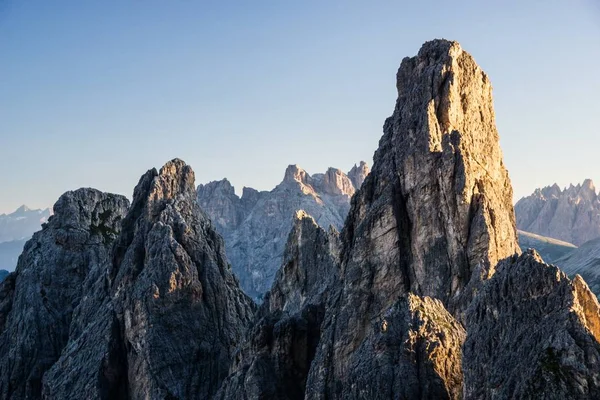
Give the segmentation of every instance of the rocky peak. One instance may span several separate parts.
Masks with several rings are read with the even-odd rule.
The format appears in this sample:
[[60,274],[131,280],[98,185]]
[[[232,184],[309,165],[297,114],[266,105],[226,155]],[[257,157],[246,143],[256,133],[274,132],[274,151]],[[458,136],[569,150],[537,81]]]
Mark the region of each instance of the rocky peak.
[[256,321],[249,331],[229,377],[225,381],[215,399],[239,399],[242,393],[248,398],[259,399],[276,399],[287,400],[305,398],[305,389],[306,381],[320,337],[326,302],[329,296],[334,295],[335,284],[338,274],[339,238],[337,232],[327,232],[318,226],[314,219],[302,209],[293,215],[293,226],[285,246],[284,259],[273,284],[257,314]]
[[[459,360],[464,332],[455,318],[463,321],[465,310],[479,287],[494,273],[497,262],[518,252],[510,181],[502,160],[494,118],[490,81],[468,53],[455,42],[436,40],[424,44],[416,57],[404,59],[397,74],[398,97],[393,115],[387,119],[371,172],[352,199],[350,212],[343,230],[339,287],[334,290],[336,301],[327,305],[321,337],[327,338],[319,346],[306,384],[311,394],[323,393],[329,398],[412,398],[426,392],[430,398],[459,397],[463,377],[460,368],[452,370],[427,360],[436,356],[425,352],[415,360],[397,360],[398,346],[407,346],[406,342],[396,341],[400,337],[413,338],[412,312],[427,298],[437,299],[430,307],[431,332],[445,331],[442,336],[453,340],[443,341],[448,359]],[[423,343],[435,343],[435,335],[427,335]],[[420,359],[429,366],[411,369]],[[418,371],[426,371],[429,379],[418,378]],[[407,297],[421,301],[398,301]],[[388,336],[389,327],[395,328]]]
[[370,170],[366,162],[361,161],[357,167],[356,163],[348,173],[348,176],[352,182],[354,186],[355,190],[359,190],[367,175],[369,174]]
[[322,188],[323,192],[328,194],[335,195],[345,195],[350,197],[355,193],[355,188],[353,184],[347,175],[339,169],[329,168],[324,175],[322,184]]
[[572,281],[556,267],[545,264],[535,251],[531,250],[526,253],[503,261],[497,268],[497,272],[480,291],[467,312],[467,337],[464,347],[463,363],[465,384],[464,393],[466,398],[524,398],[577,399],[598,398],[600,394],[600,365],[600,307],[596,298],[581,278],[577,277]]
[[310,175],[306,171],[295,164],[289,165],[286,169],[284,176],[283,183],[291,183],[296,182],[304,184],[309,184],[310,179]]
[[43,227],[25,246],[12,279],[8,279],[1,285],[12,285],[11,291],[0,288],[0,315],[0,321],[5,321],[0,338],[0,398],[22,398],[39,399],[42,395],[42,378],[58,359],[66,346],[69,334],[75,325],[72,320],[78,306],[89,294],[85,289],[89,276],[95,276],[97,272],[109,270],[111,248],[120,231],[121,221],[128,207],[128,200],[122,196],[108,194],[92,189],[81,189],[63,194],[54,206],[54,214]]

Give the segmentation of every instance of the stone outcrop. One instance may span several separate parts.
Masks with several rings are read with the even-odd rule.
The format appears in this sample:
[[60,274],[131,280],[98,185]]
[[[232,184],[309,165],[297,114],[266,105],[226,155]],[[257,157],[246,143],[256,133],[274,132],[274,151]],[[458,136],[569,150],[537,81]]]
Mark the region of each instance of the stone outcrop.
[[585,399],[600,398],[600,315],[598,301],[579,275],[572,281],[556,267],[544,264],[538,254],[532,251],[499,264],[496,274],[489,280],[471,305],[467,313],[467,339],[464,346],[463,362],[466,399],[494,398],[501,399],[517,398],[522,399]]
[[330,225],[340,230],[350,207],[350,198],[369,171],[367,163],[361,162],[359,167],[355,166],[347,175],[339,169],[329,168],[325,173],[311,175],[296,165],[291,165],[286,169],[283,181],[270,192],[261,192],[245,187],[241,198],[236,195],[232,186],[226,179],[198,186],[198,202],[210,217],[225,240],[227,255],[234,271],[239,278],[243,289],[252,297],[261,298],[269,289],[281,264],[285,245],[285,240],[292,227],[292,217],[297,210],[304,210],[313,217],[319,225],[327,230]]
[[600,237],[600,201],[593,183],[589,178],[582,183],[575,186],[571,185],[563,190],[556,184],[540,189],[536,189],[532,195],[520,199],[515,206],[516,220],[518,228],[525,231],[569,242],[579,246],[588,241]]
[[120,224],[128,205],[127,199],[121,196],[107,194],[91,189],[82,189],[62,195],[54,207],[55,213],[43,227],[26,245],[15,272],[6,279],[0,287],[0,399],[35,399],[41,397],[43,376],[59,358],[68,340],[76,308],[86,296],[84,285],[89,274],[109,268],[112,245],[120,231]]
[[266,295],[256,317],[256,321],[250,330],[245,345],[237,356],[230,375],[224,383],[217,397],[219,399],[260,398],[287,399],[303,399],[308,372],[320,338],[321,325],[325,311],[325,306],[331,289],[336,286],[339,264],[339,238],[336,230],[325,231],[317,225],[313,218],[303,211],[298,211],[294,217],[293,228],[289,235],[284,254],[284,261],[271,290]]
[[180,160],[172,160],[159,171],[150,170],[141,179],[134,192],[133,201],[126,214],[127,199],[91,190],[79,191],[64,195],[55,207],[56,214],[42,230],[27,244],[15,274],[11,274],[0,287],[0,360],[0,398],[87,398],[91,399],[208,398],[215,393],[228,372],[232,357],[254,313],[254,305],[242,291],[226,260],[222,240],[197,204],[193,170]]

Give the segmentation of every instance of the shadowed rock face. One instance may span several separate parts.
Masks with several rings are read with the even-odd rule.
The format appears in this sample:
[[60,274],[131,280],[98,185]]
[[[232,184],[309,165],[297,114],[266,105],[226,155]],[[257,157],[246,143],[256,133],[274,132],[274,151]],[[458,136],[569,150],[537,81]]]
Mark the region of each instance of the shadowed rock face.
[[470,399],[486,398],[555,399],[585,399],[600,398],[600,315],[598,301],[579,275],[572,281],[555,267],[545,264],[535,252],[531,252],[502,262],[493,278],[489,280],[470,306],[467,315],[467,339],[465,344],[463,361],[465,385],[465,398]]
[[321,326],[330,289],[334,287],[338,276],[339,258],[339,240],[337,231],[326,232],[317,225],[313,218],[303,211],[298,211],[294,217],[293,227],[286,245],[283,266],[278,272],[272,288],[267,294],[260,308],[253,326],[249,331],[246,342],[236,359],[229,376],[216,397],[220,399],[253,399],[266,398],[289,399],[303,399],[307,375],[320,337]]
[[125,214],[129,202],[124,198],[88,189],[64,194],[56,204],[54,217],[26,246],[15,274],[11,274],[0,286],[0,372],[0,398],[23,399],[49,398],[76,399],[84,397],[89,399],[208,398],[214,394],[227,374],[233,354],[254,312],[254,305],[241,290],[225,259],[222,240],[197,204],[192,169],[180,160],[172,160],[159,171],[150,170],[141,179],[134,192],[133,204]]
[[43,375],[58,359],[69,338],[77,308],[87,295],[85,288],[87,277],[109,268],[111,247],[120,230],[120,224],[128,206],[128,201],[121,196],[107,194],[91,189],[82,189],[62,195],[53,208],[55,213],[43,227],[26,245],[15,272],[6,279],[0,287],[0,399],[35,399],[41,397]]
[[520,199],[515,206],[517,227],[522,230],[557,239],[572,243],[579,246],[586,242],[600,237],[600,201],[593,183],[590,179],[586,179],[583,184],[571,185],[563,190],[556,184],[537,190],[531,195]]
[[123,223],[123,230],[115,247],[114,264],[116,275],[113,286],[113,302],[120,325],[122,337],[126,344],[127,369],[130,398],[206,398],[217,390],[221,380],[227,375],[231,355],[252,315],[253,308],[249,299],[241,291],[225,259],[222,239],[214,230],[209,220],[196,203],[193,170],[180,160],[172,160],[158,172],[151,170],[142,177],[135,191],[131,209]]
[[304,210],[312,216],[318,224],[326,229],[331,225],[340,230],[350,208],[350,199],[370,170],[365,162],[361,162],[359,167],[355,166],[348,175],[338,169],[330,168],[324,173],[311,175],[296,165],[291,165],[286,169],[283,181],[270,192],[261,192],[245,187],[241,199],[235,194],[234,189],[226,179],[197,186],[198,202],[207,213],[225,239],[227,254],[244,290],[251,296],[260,298],[268,291],[282,262],[285,245],[285,239],[292,228],[292,217],[297,210]]

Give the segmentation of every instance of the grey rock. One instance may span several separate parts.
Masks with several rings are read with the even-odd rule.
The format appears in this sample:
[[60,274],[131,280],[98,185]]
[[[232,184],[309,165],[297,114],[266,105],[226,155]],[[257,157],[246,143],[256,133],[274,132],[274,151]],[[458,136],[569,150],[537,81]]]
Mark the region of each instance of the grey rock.
[[[350,199],[356,189],[350,177],[338,169],[329,168],[326,173],[311,175],[296,165],[290,165],[285,172],[283,181],[270,192],[259,192],[250,188],[244,188],[241,199],[236,196],[233,188],[226,179],[198,186],[198,202],[210,217],[225,240],[227,256],[231,262],[233,270],[239,278],[243,289],[251,296],[260,299],[269,289],[281,264],[285,246],[285,240],[292,227],[292,217],[297,210],[304,210],[314,218],[318,224],[326,229],[331,225],[340,230],[350,208]],[[353,168],[354,178],[358,183],[368,172],[368,167],[362,161],[360,167]]]
[[334,288],[338,276],[339,250],[338,232],[334,230],[326,232],[318,226],[314,220],[303,211],[298,211],[294,218],[293,228],[288,238],[285,251],[283,266],[278,272],[272,288],[266,295],[244,345],[236,357],[229,376],[218,393],[216,399],[303,399],[308,372],[320,337],[321,326],[330,289]]
[[10,271],[4,270],[0,270],[0,282],[1,282],[8,276],[9,272]]
[[[115,243],[110,271],[89,278],[90,294],[100,293],[97,298],[89,297],[85,309],[79,310],[78,326],[72,328],[69,345],[45,381],[44,392],[47,398],[75,398],[83,393],[89,398],[169,399],[208,398],[214,394],[227,374],[233,353],[254,313],[254,304],[241,290],[226,261],[222,240],[207,217],[197,205],[193,171],[182,160],[172,160],[159,171],[149,170],[140,180],[135,190],[132,205],[123,221],[121,233]],[[111,282],[107,290],[101,290],[105,281]]]
[[467,335],[463,358],[465,399],[587,399],[600,398],[600,307],[595,297],[579,275],[572,281],[556,267],[544,263],[533,250],[519,257],[515,256],[500,263],[494,276],[487,282],[471,304],[467,313]]
[[[553,263],[575,251],[578,247],[570,243],[556,239],[550,238],[524,231],[518,230],[518,238],[521,251],[525,252],[529,249],[535,249],[546,262]],[[561,268],[564,266],[560,263]]]
[[360,189],[363,183],[370,171],[368,166],[365,161],[361,161],[358,166],[355,164],[352,169],[348,172],[348,176],[352,182],[356,190]]
[[[491,276],[498,261],[518,252],[510,182],[502,161],[493,112],[490,81],[470,56],[455,42],[436,40],[424,44],[416,57],[404,59],[397,74],[398,99],[394,113],[385,123],[383,136],[374,157],[374,167],[352,200],[350,213],[342,232],[341,285],[335,301],[328,305],[323,336],[310,372],[307,385],[312,398],[361,398],[362,393],[375,393],[382,384],[380,380],[363,381],[362,392],[353,389],[353,378],[384,368],[377,357],[366,355],[378,339],[375,321],[380,321],[404,297],[411,293],[422,298],[431,297],[441,301],[434,314],[442,318],[445,308],[462,320],[464,311],[481,282]],[[461,382],[460,372],[437,376],[442,382],[433,393],[442,396],[441,388],[447,388],[444,396],[456,398],[456,382]],[[407,329],[400,321],[409,319],[405,308],[389,324]],[[393,395],[403,398],[399,388],[409,384],[405,381],[394,384]],[[460,334],[451,323],[446,334],[459,339]],[[429,382],[410,393],[426,393]],[[455,353],[457,347],[449,344],[451,358],[461,358]],[[392,371],[393,358],[389,358],[387,370]]]
[[74,310],[86,295],[82,286],[91,271],[107,268],[113,243],[119,233],[121,220],[128,205],[127,199],[121,196],[106,194],[93,189],[82,189],[62,195],[54,207],[55,213],[43,227],[27,243],[18,263],[16,271],[0,285],[0,329],[0,399],[36,399],[41,397],[43,375],[58,359],[68,340]]
[[563,190],[555,184],[551,186],[536,190],[532,195],[520,199],[515,206],[515,211],[517,219],[517,227],[522,230],[572,243],[579,246],[590,240],[600,237],[600,201],[593,183],[590,179],[586,179],[583,184],[571,185]]

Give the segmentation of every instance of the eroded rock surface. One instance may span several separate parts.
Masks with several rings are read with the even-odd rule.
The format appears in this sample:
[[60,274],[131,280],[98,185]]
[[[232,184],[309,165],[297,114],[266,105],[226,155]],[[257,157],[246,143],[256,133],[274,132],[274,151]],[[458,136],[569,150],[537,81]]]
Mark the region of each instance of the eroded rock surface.
[[[182,160],[172,160],[159,171],[149,170],[140,180],[135,190],[132,205],[123,222],[121,232],[114,246],[111,270],[107,277],[96,277],[110,282],[109,289],[96,300],[90,298],[89,309],[79,311],[84,314],[89,310],[95,310],[96,318],[82,317],[83,327],[74,331],[67,350],[46,381],[45,393],[52,398],[68,398],[71,393],[87,393],[88,398],[110,398],[126,396],[130,399],[208,398],[214,394],[227,374],[233,353],[253,315],[254,307],[250,300],[241,290],[226,261],[221,237],[216,233],[210,221],[197,205],[193,171]],[[90,286],[97,288],[97,279]]]
[[579,275],[572,281],[556,267],[544,263],[537,253],[533,251],[505,261],[500,264],[495,275],[489,280],[477,296],[467,312],[467,339],[465,343],[463,361],[466,399],[494,398],[501,399],[585,399],[600,398],[600,314],[597,299]]
[[307,376],[320,338],[321,326],[325,311],[325,305],[331,290],[336,286],[339,264],[339,239],[337,231],[331,230],[327,232],[318,226],[312,217],[300,210],[294,217],[293,228],[289,235],[285,250],[284,261],[271,290],[267,294],[244,346],[237,356],[230,375],[224,383],[217,397],[221,399],[303,399]]
[[112,245],[120,231],[120,224],[128,206],[128,201],[122,196],[107,194],[91,189],[82,189],[62,195],[54,207],[54,214],[40,232],[35,233],[32,239],[28,241],[18,263],[16,271],[5,280],[0,287],[0,327],[2,331],[0,338],[0,399],[36,399],[41,397],[43,375],[57,361],[69,338],[76,308],[87,297],[84,287],[88,275],[109,269]]

